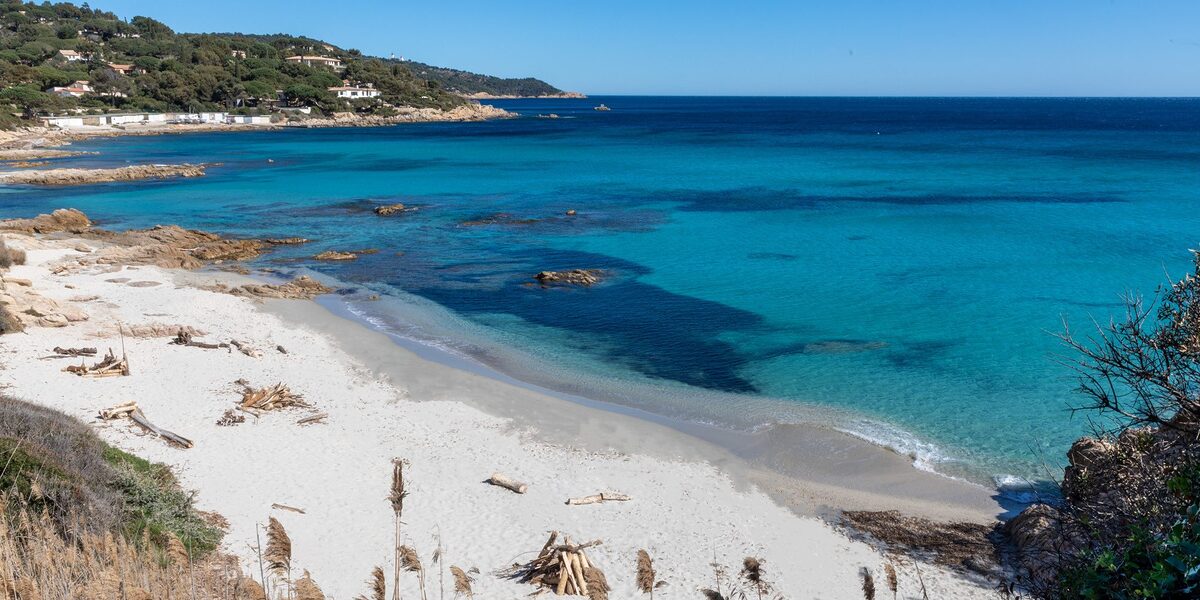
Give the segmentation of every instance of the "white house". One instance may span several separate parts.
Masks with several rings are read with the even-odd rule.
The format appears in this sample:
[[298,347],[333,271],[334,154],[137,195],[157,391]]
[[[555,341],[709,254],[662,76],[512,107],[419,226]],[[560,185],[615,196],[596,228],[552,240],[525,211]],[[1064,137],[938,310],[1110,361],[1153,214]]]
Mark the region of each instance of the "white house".
[[266,115],[228,115],[226,122],[232,124],[270,125],[271,121],[271,117]]
[[77,62],[85,60],[85,57],[81,54],[73,50],[66,49],[58,50],[59,57],[68,62]]
[[87,94],[95,92],[88,81],[76,81],[67,86],[57,87],[52,87],[48,92],[63,97],[81,97]]
[[300,63],[309,66],[323,66],[338,69],[342,69],[342,61],[336,58],[321,56],[298,55],[285,58],[286,62]]
[[350,99],[373,98],[380,96],[380,92],[369,84],[362,86],[340,86],[328,88],[328,91],[335,93],[339,98]]

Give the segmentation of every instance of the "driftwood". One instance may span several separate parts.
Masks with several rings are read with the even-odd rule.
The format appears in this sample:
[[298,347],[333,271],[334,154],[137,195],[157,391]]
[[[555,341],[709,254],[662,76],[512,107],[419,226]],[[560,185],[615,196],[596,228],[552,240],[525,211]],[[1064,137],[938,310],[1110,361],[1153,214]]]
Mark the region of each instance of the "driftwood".
[[291,511],[300,514],[306,514],[306,511],[304,509],[278,503],[274,503],[270,506],[274,509]]
[[277,383],[276,385],[255,390],[244,383],[245,389],[242,399],[237,408],[243,411],[248,412],[257,416],[268,411],[293,407],[311,407],[303,399],[301,395],[295,394],[285,384]]
[[162,429],[150,423],[135,401],[130,401],[99,411],[99,417],[103,420],[114,420],[122,418],[128,418],[137,425],[174,445],[184,448],[192,448],[194,445],[192,441],[176,433]]
[[519,494],[525,494],[528,488],[527,484],[517,481],[500,473],[493,473],[490,478],[486,480],[486,483],[505,488]]
[[281,345],[277,345],[276,348],[277,351],[282,354],[288,354],[288,351]]
[[299,425],[315,424],[325,420],[330,415],[326,412],[323,412],[299,419],[296,423]]
[[536,558],[525,564],[515,564],[510,569],[500,572],[502,576],[538,586],[539,590],[535,595],[547,591],[552,591],[557,595],[587,596],[593,600],[606,599],[609,588],[604,574],[587,556],[585,550],[601,544],[600,539],[582,544],[574,544],[569,537],[564,538],[564,543],[556,544],[558,534],[555,530],[550,536]]
[[613,501],[627,501],[632,500],[630,496],[624,494],[609,492],[602,492],[597,494],[576,498],[571,498],[566,501],[566,505],[582,505],[608,502]]
[[209,349],[229,348],[229,344],[219,343],[210,343],[194,340],[192,333],[181,329],[169,344]]
[[62,371],[84,376],[95,377],[126,376],[130,375],[129,367],[127,357],[123,354],[122,358],[118,360],[110,347],[108,352],[102,360],[90,366],[82,362],[78,365],[73,365],[65,367]]
[[243,354],[250,357],[255,358],[261,357],[261,353],[245,342],[237,340],[231,340],[230,344],[238,349]]
[[75,348],[64,348],[55,346],[57,347],[53,348],[54,355],[47,358],[61,358],[70,357],[93,356],[97,355],[97,349],[93,347]]

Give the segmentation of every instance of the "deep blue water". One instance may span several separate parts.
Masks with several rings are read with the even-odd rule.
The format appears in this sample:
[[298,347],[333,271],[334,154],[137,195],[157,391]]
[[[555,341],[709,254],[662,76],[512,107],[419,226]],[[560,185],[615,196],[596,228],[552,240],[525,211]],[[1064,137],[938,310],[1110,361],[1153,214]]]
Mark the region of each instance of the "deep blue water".
[[[1150,293],[1168,276],[1186,272],[1200,228],[1200,100],[1190,99],[609,98],[498,102],[527,116],[501,122],[111,139],[78,144],[102,154],[61,161],[73,164],[202,161],[223,163],[201,179],[64,189],[0,190],[2,213],[21,216],[74,205],[111,228],[171,223],[241,235],[306,236],[316,243],[277,251],[260,262],[278,269],[312,267],[357,289],[341,299],[374,325],[471,355],[520,377],[672,416],[740,428],[801,419],[832,424],[912,453],[926,466],[980,480],[996,475],[1042,476],[1088,423],[1067,409],[1080,402],[1056,338],[1065,319],[1079,329],[1120,312],[1123,291]],[[612,277],[592,289],[542,289],[530,277],[539,270],[606,268]],[[351,263],[315,264],[305,258],[323,249],[380,249]],[[372,206],[400,201],[419,210],[386,219],[373,215]],[[371,292],[385,292],[384,301],[366,301]],[[590,110],[603,101],[613,112]]]

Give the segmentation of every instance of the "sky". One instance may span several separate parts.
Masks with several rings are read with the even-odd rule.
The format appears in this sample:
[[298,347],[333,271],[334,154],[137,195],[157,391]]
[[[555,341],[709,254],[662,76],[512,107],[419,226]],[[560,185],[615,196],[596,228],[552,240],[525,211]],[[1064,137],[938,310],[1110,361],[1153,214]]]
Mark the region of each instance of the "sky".
[[563,89],[593,94],[708,95],[1200,96],[1200,0],[744,0],[740,2],[712,0],[487,0],[421,1],[206,0],[187,2],[152,0],[95,0],[91,5],[123,16],[150,15],[180,32],[287,33],[310,36],[372,55],[397,55],[431,64],[508,77],[535,76]]

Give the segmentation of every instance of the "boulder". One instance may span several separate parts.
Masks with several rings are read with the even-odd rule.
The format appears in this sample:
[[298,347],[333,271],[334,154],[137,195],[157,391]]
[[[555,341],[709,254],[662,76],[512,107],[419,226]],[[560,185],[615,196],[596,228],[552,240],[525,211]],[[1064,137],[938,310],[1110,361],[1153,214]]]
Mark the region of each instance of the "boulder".
[[92,224],[86,215],[77,209],[67,208],[56,210],[49,214],[42,214],[30,219],[13,219],[0,221],[0,230],[4,230],[43,234],[63,231],[71,233],[81,233],[90,228]]
[[390,216],[394,214],[404,212],[406,209],[405,205],[401,203],[382,206],[378,206],[374,208],[374,214],[381,216]]

